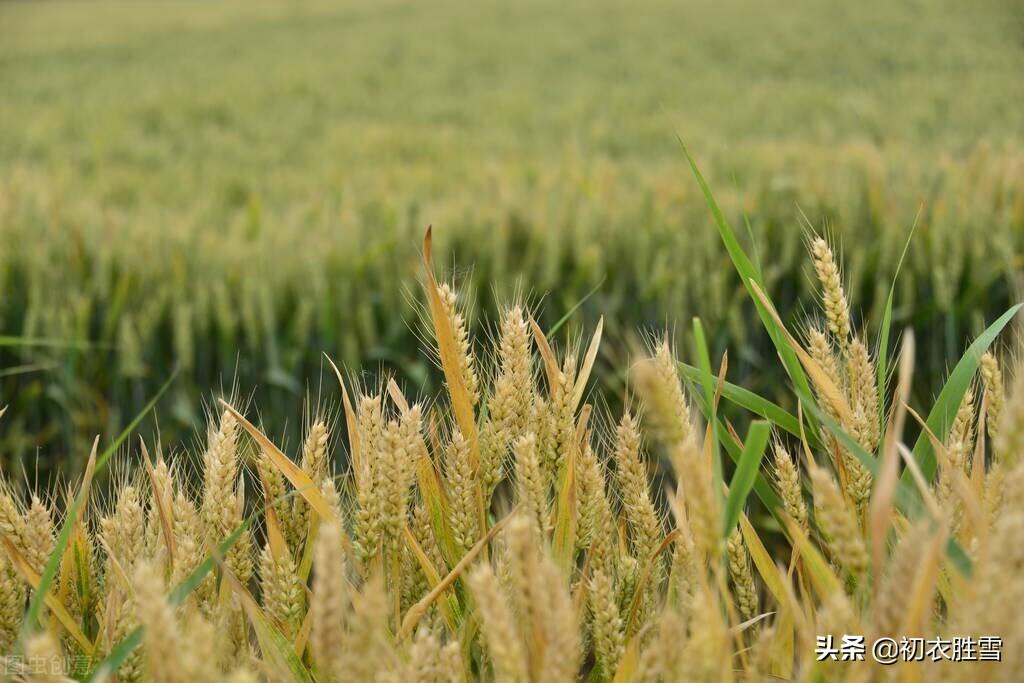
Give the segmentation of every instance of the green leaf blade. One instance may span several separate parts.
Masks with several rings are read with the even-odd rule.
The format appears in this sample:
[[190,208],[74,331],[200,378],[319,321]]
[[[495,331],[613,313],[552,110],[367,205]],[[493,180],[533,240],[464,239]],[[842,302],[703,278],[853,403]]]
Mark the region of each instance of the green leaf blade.
[[737,525],[744,506],[760,472],[760,466],[767,448],[771,430],[768,421],[758,420],[751,423],[746,440],[730,485],[724,513],[724,526],[723,533],[726,538]]
[[[711,367],[709,351],[702,325],[699,318],[693,318],[694,342],[702,379],[704,398],[709,411],[710,419],[713,423],[717,421],[716,408],[714,396],[715,390],[715,381]],[[712,446],[713,481],[713,491],[721,493],[724,479],[718,436],[715,430],[711,430]]]
[[[730,402],[755,414],[767,420],[777,427],[798,438],[801,436],[799,422],[796,416],[774,403],[757,394],[738,385],[728,382],[724,382],[722,388],[722,397]],[[688,381],[703,384],[703,375],[699,369],[693,366],[680,362],[679,367]],[[806,434],[811,445],[815,446],[819,444],[816,434]]]
[[[1019,303],[1013,306],[975,339],[954,368],[934,404],[926,420],[929,429],[941,440],[946,439],[957,411],[969,386],[977,373],[981,357],[988,349],[1002,330],[1013,318],[1024,304]],[[926,433],[922,433],[915,444],[913,453],[927,481],[933,477],[936,467],[936,459],[934,449]],[[902,480],[910,482],[910,471],[905,471],[902,476]]]
[[684,143],[680,138],[679,143],[711,211],[720,236],[734,266],[757,311],[758,315],[783,363],[785,370],[798,389],[810,392],[810,386],[805,373],[794,351],[789,346],[785,337],[776,325],[770,314],[751,287],[750,282],[754,282],[767,294],[767,290],[758,269],[746,254],[716,201],[710,187]]

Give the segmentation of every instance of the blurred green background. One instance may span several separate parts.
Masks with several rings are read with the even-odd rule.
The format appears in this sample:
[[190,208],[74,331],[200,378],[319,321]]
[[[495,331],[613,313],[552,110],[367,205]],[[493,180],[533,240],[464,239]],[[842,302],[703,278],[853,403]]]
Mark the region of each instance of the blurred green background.
[[684,136],[731,219],[756,245],[774,297],[792,323],[818,316],[804,251],[807,223],[829,233],[841,248],[857,317],[873,330],[906,235],[918,215],[918,228],[898,290],[896,324],[918,331],[917,392],[926,400],[971,336],[1017,297],[1024,218],[1024,8],[1014,0],[851,2],[804,0],[767,4],[732,0],[515,2],[79,2],[0,2],[0,358],[0,455],[6,468],[35,453],[70,476],[96,432],[111,438],[145,403],[177,365],[183,369],[157,413],[165,443],[193,437],[205,400],[236,383],[274,435],[286,436],[301,424],[305,396],[337,397],[333,381],[321,372],[323,351],[348,365],[394,372],[416,392],[436,389],[436,376],[422,353],[416,309],[419,241],[427,223],[435,226],[438,259],[476,302],[481,339],[497,303],[525,291],[547,326],[591,292],[562,338],[607,317],[606,395],[615,398],[635,329],[677,329],[684,352],[690,316],[701,315],[719,353],[730,349],[730,380],[772,395],[782,393],[781,374],[719,241],[675,137]]

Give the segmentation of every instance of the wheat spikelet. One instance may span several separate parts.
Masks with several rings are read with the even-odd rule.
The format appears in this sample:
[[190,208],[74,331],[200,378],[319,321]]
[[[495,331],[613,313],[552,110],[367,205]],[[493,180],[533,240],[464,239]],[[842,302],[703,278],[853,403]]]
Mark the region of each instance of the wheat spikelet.
[[302,616],[302,591],[295,563],[290,553],[283,553],[279,556],[275,557],[268,543],[260,553],[260,578],[264,611],[280,625],[286,636],[293,636],[299,627]]
[[345,516],[342,507],[342,500],[334,479],[330,477],[326,477],[321,480],[319,487],[320,493],[328,507],[332,511],[332,515],[325,521],[330,521],[339,524],[343,529],[345,526]]
[[11,652],[18,636],[27,596],[26,586],[8,558],[5,552],[0,551],[0,652]]
[[408,511],[410,488],[414,473],[413,460],[423,447],[421,432],[421,413],[418,405],[414,405],[395,421],[390,422],[386,431],[387,448],[384,452],[381,464],[381,490],[379,494],[383,499],[383,517],[382,538],[386,547],[394,549],[398,547]]
[[221,657],[220,642],[211,624],[195,609],[180,615],[167,601],[162,569],[155,561],[141,561],[136,568],[132,582],[135,595],[135,608],[139,623],[142,627],[142,650],[147,680],[168,683],[188,683],[218,678],[218,661]]
[[910,529],[898,543],[889,562],[874,603],[875,629],[881,635],[900,636],[910,597],[910,589],[913,585],[921,563],[921,559],[928,536],[926,527],[919,524]]
[[310,427],[303,445],[301,464],[303,470],[313,481],[319,481],[329,474],[329,460],[328,445],[330,437],[330,433],[326,423],[322,420],[315,420]]
[[[114,582],[108,574],[108,581],[115,585],[105,585],[106,594],[101,618],[103,651],[109,653],[111,649],[138,627],[135,605],[128,592],[130,587]],[[118,681],[135,682],[143,679],[143,660],[141,650],[135,649],[117,670]]]
[[[717,595],[703,582],[694,596],[689,616],[688,633],[682,653],[682,676],[679,680],[717,681],[728,680],[729,672],[719,663],[729,658],[729,630],[720,610]],[[677,641],[674,647],[680,647]]]
[[729,574],[732,582],[734,595],[741,617],[745,620],[753,619],[758,613],[758,598],[750,563],[750,556],[738,527],[729,536],[726,544]]
[[606,501],[598,507],[594,529],[589,549],[589,562],[593,571],[604,571],[612,575],[616,573],[618,537],[615,518],[612,513],[609,505]]
[[[442,554],[434,534],[429,511],[421,501],[414,507],[410,523],[410,531],[434,568],[440,576],[444,576],[449,568]],[[403,550],[402,593],[402,601],[403,609],[407,609],[428,592],[430,585],[427,577],[419,561],[406,545]],[[437,608],[432,605],[427,615],[432,615]]]
[[832,341],[830,340],[826,331],[817,326],[810,326],[806,333],[809,353],[813,359],[825,372],[828,377],[838,388],[842,389],[845,385],[845,378],[840,369],[839,364]]
[[287,519],[288,511],[284,506],[288,501],[278,500],[286,496],[287,490],[284,477],[265,450],[261,449],[255,456],[255,463],[258,475],[268,501],[272,503],[276,515]]
[[[74,562],[72,571],[64,571],[63,565],[57,577],[58,595],[62,596],[69,613],[77,622],[83,623],[92,617],[96,599],[100,592],[98,582],[98,570],[96,559],[94,537],[85,529],[80,529],[80,533],[75,533],[70,541]],[[66,639],[70,645],[75,639],[66,633]],[[68,496],[72,495],[69,490]]]
[[663,339],[656,345],[653,358],[637,363],[633,368],[633,377],[638,391],[644,400],[644,419],[649,432],[653,438],[662,442],[670,450],[680,447],[690,438],[692,432],[690,411],[678,377],[677,366],[667,339]]
[[1005,489],[1005,467],[1003,463],[997,461],[990,468],[985,477],[983,497],[983,505],[986,521],[990,527],[994,525],[1002,509]]
[[829,329],[841,349],[845,349],[851,335],[851,327],[848,304],[832,249],[823,238],[818,237],[811,241],[810,248],[816,273],[822,289],[822,295],[826,318]]
[[753,674],[750,678],[754,680],[771,680],[776,677],[774,673],[778,650],[776,644],[777,633],[774,627],[768,626],[757,631],[748,658],[750,662],[748,671]]
[[158,498],[169,505],[173,499],[174,483],[172,474],[166,462],[161,458],[152,469],[151,486],[146,518],[147,550],[150,556],[156,556],[160,553],[166,551],[158,502]]
[[577,498],[578,514],[577,545],[580,550],[589,550],[587,561],[592,573],[605,572],[609,577],[614,577],[618,537],[615,517],[612,511],[608,496],[605,471],[595,452],[588,435],[584,440],[583,449],[577,464]]
[[630,527],[630,534],[639,557],[649,556],[660,541],[660,523],[649,495],[646,469],[640,454],[640,436],[635,419],[627,412],[621,419],[616,429],[613,456],[616,477],[621,494],[623,509]]
[[880,436],[880,427],[878,394],[875,369],[866,344],[861,339],[854,339],[847,348],[847,372],[849,391],[849,401],[854,413],[854,424],[850,425],[851,430],[862,447],[872,454],[877,448]]
[[443,576],[448,568],[437,542],[431,523],[430,516],[425,506],[421,504],[414,508],[412,528],[414,536],[434,566]]
[[437,633],[428,628],[420,627],[410,649],[409,659],[399,680],[409,681],[413,680],[425,683],[457,683],[461,681],[461,657],[457,641],[453,641],[443,646]]
[[[330,469],[328,448],[330,433],[326,423],[316,419],[310,427],[303,445],[301,464],[303,472],[314,482],[322,482],[329,474]],[[291,513],[289,517],[288,532],[291,547],[297,552],[305,541],[310,522],[310,513],[308,503],[300,496],[295,496],[291,502]]]
[[455,542],[462,553],[474,545],[479,536],[479,517],[477,509],[476,489],[473,468],[470,458],[470,445],[456,428],[445,451],[446,461],[446,491],[449,502],[449,521]]
[[691,439],[679,449],[676,458],[677,475],[681,482],[686,514],[699,556],[705,558],[718,556],[720,547],[721,514],[719,496],[713,495],[711,464]]
[[819,526],[831,543],[833,555],[846,571],[855,578],[863,575],[868,566],[868,555],[853,512],[848,506],[831,475],[821,467],[813,466],[810,471],[816,516]]
[[[879,421],[877,396],[875,392],[874,371],[866,345],[858,339],[841,343],[840,347],[845,355],[845,373],[841,373],[831,339],[825,333],[812,326],[807,332],[810,351],[813,359],[823,368],[828,379],[836,388],[845,392],[850,411],[842,411],[836,403],[841,399],[829,397],[833,394],[823,387],[824,381],[818,381],[815,386],[820,399],[829,415],[840,422],[844,430],[854,438],[860,446],[869,452],[873,452],[877,447],[879,436]],[[870,495],[872,480],[870,472],[859,459],[835,439],[829,441],[830,456],[837,467],[841,466],[845,474],[843,481],[845,493],[853,502],[859,513],[863,509]]]
[[165,588],[160,570],[153,562],[139,561],[134,572],[133,581],[136,613],[140,624],[143,628],[143,656],[147,679],[161,683],[169,683],[180,680],[177,676],[177,666],[169,666],[168,662],[178,662],[185,653],[173,609],[164,598]]
[[687,640],[686,619],[675,609],[665,609],[659,617],[655,634],[643,652],[639,661],[636,679],[645,683],[656,683],[660,681],[679,681],[686,680],[682,654]]
[[594,572],[589,582],[588,591],[590,604],[591,624],[591,633],[596,659],[606,676],[610,676],[616,669],[624,651],[624,641],[623,624],[616,595],[611,577],[603,569]]
[[480,475],[485,495],[488,499],[502,477],[505,459],[510,447],[526,432],[535,391],[531,362],[531,353],[529,329],[521,308],[516,305],[508,311],[502,320],[499,353],[499,369],[492,396],[488,402],[488,419],[481,433],[480,458]]
[[[206,528],[206,539],[209,551],[213,550],[236,530],[243,523],[245,502],[243,479],[239,476],[238,433],[238,423],[229,411],[224,410],[216,429],[210,424],[208,431],[207,448],[203,456],[203,493],[201,511]],[[226,566],[244,585],[253,575],[252,540],[250,531],[246,529],[228,552],[225,561]]]
[[[228,551],[225,560],[225,565],[244,586],[253,576],[254,568],[253,550],[254,546],[250,529],[244,529],[235,542]],[[231,517],[234,521],[235,526],[232,531],[243,523],[245,502],[244,493],[244,483],[240,481],[232,500],[233,506]]]
[[577,486],[577,508],[579,516],[577,523],[577,548],[581,550],[589,548],[600,531],[603,516],[608,507],[608,500],[604,492],[604,476],[589,438],[585,438],[582,451],[577,462],[577,476],[574,481]]
[[487,650],[489,662],[493,668],[495,680],[505,683],[525,683],[530,680],[527,665],[526,653],[518,632],[513,612],[507,600],[500,590],[499,582],[492,569],[486,565],[481,565],[471,573],[468,580]]
[[1005,401],[1005,392],[1002,371],[996,358],[991,352],[987,352],[981,356],[980,369],[983,387],[983,398],[986,408],[986,425],[989,438],[995,443],[997,437],[1002,411]]
[[781,444],[776,443],[774,447],[774,470],[776,484],[786,512],[801,528],[806,530],[808,525],[808,513],[806,504],[803,496],[800,475],[798,468],[789,452]]
[[661,523],[648,491],[648,479],[645,466],[641,459],[640,446],[640,436],[636,422],[627,411],[617,425],[613,458],[624,514],[627,524],[631,551],[641,565],[653,562],[648,588],[645,594],[645,614],[653,608],[656,590],[664,575],[664,564],[662,558],[654,556],[664,536]]
[[[402,613],[407,612],[429,589],[429,584],[424,574],[418,557],[406,543],[399,549],[399,574],[401,584],[399,588],[399,608]],[[434,616],[435,607],[433,604],[424,618],[428,619]]]
[[[543,615],[536,613],[545,609],[540,596],[542,589],[537,572],[541,536],[528,517],[517,514],[507,525],[502,537],[505,545],[505,564],[503,578],[510,598],[510,602],[519,626],[522,640],[529,650],[535,630],[542,628]],[[531,665],[535,664],[536,652],[528,651],[527,654],[531,661]]]
[[5,479],[0,479],[0,532],[20,549],[24,552],[24,516],[18,501],[11,490],[9,485]]
[[845,481],[845,490],[847,495],[854,504],[859,514],[866,505],[871,493],[872,476],[860,459],[841,446],[837,446],[846,476]]
[[[554,454],[557,446],[555,416],[551,403],[539,394],[535,394],[530,410],[527,428],[523,435],[532,434],[535,439],[539,462],[542,468],[542,472],[545,476],[544,483],[546,487],[548,483],[545,464],[554,460]],[[512,444],[514,458],[517,445],[522,437]]]
[[[812,358],[824,371],[829,380],[842,392],[846,384],[845,376],[841,373],[834,349],[831,341],[826,333],[817,327],[810,327],[807,331],[808,350]],[[824,408],[833,419],[839,419],[841,412],[834,403],[835,399],[830,397],[829,392],[824,391],[821,387],[816,386]]]
[[[174,539],[176,552],[171,577],[171,584],[177,586],[189,576],[206,558],[206,544],[204,538],[204,524],[194,504],[183,491],[179,490],[173,500],[173,515],[172,532]],[[213,574],[208,574],[192,594],[199,603],[207,603],[213,595]]]
[[974,440],[974,429],[976,406],[975,385],[971,384],[966,391],[955,416],[948,441],[951,445],[958,442],[964,444],[965,451],[969,452],[973,446]]
[[438,289],[443,309],[450,326],[456,347],[458,365],[465,387],[473,405],[478,403],[480,395],[478,378],[475,368],[475,364],[465,318],[459,309],[458,298],[454,290],[446,283],[441,283]]
[[259,479],[262,485],[265,499],[273,508],[274,514],[290,548],[296,549],[299,541],[292,516],[292,500],[287,498],[288,489],[286,485],[284,476],[264,450],[261,449],[255,457],[255,461]]
[[616,566],[620,613],[627,614],[632,609],[632,605],[642,570],[636,558],[625,552],[618,556]]
[[572,354],[567,354],[564,360],[562,369],[558,375],[557,384],[552,388],[550,406],[553,424],[553,438],[551,450],[546,451],[547,458],[540,460],[546,477],[550,481],[559,473],[574,446],[576,428],[575,413],[573,402],[576,372],[576,360]]
[[677,514],[677,524],[671,564],[671,581],[670,590],[675,608],[685,615],[688,611],[691,598],[697,587],[701,567],[697,552],[695,541],[684,510],[679,510]]
[[1013,388],[1001,409],[999,417],[998,431],[993,441],[994,453],[999,460],[1007,462],[1012,465],[1024,458],[1024,373],[1019,373],[1014,379]]
[[131,573],[139,559],[144,556],[145,542],[145,517],[138,490],[134,485],[125,485],[119,491],[116,506],[113,515],[100,519],[100,535],[108,554],[104,574],[109,584],[118,573],[115,563],[119,563],[124,572]]
[[346,673],[343,669],[342,653],[345,646],[346,615],[348,611],[348,594],[344,554],[342,544],[343,531],[338,524],[325,523],[320,528],[315,547],[313,590],[311,602],[312,618],[310,641],[312,652],[318,669],[329,680],[343,680]]
[[46,563],[52,553],[56,543],[53,518],[49,506],[38,496],[33,494],[24,518],[24,526],[22,530],[22,539],[24,546],[25,558],[29,565],[37,574],[41,574]]
[[202,508],[203,515],[211,542],[218,543],[229,536],[237,526],[239,521],[235,514],[237,507],[235,499],[238,476],[237,435],[237,422],[230,412],[226,411],[222,415],[217,430],[210,424],[207,448],[203,457],[203,470],[204,478]]
[[958,528],[962,514],[962,504],[954,489],[956,478],[969,472],[969,458],[973,448],[974,413],[975,407],[973,387],[969,387],[959,407],[946,442],[946,458],[940,462],[939,474],[936,494],[939,500],[950,506],[954,529]]
[[566,586],[565,577],[548,552],[530,519],[521,515],[517,515],[507,523],[504,533],[508,557],[508,577],[507,582],[512,608],[518,619],[522,641],[527,644],[526,653],[531,672],[536,676],[543,672],[544,679],[553,681],[572,680],[578,672],[581,644],[576,612]]
[[548,526],[547,484],[542,472],[539,457],[536,437],[531,433],[521,437],[515,446],[515,456],[516,484],[518,497],[522,504],[525,512],[534,522],[539,530],[546,530]]
[[[208,431],[207,448],[203,456],[203,483],[201,507],[201,514],[205,527],[205,537],[208,552],[215,551],[218,545],[225,540],[241,526],[245,515],[244,479],[239,476],[238,433],[238,424],[230,412],[226,411],[221,415],[219,426],[215,429],[210,425]],[[244,585],[253,575],[252,541],[251,532],[246,528],[229,550],[225,559],[225,565]]]
[[582,651],[581,635],[575,607],[562,571],[548,554],[544,552],[539,559],[536,574],[541,589],[537,598],[541,601],[534,611],[534,627],[540,626],[541,641],[544,645],[544,656],[540,660],[540,670],[543,674],[543,680],[568,683],[578,680]]
[[[364,395],[360,396],[357,415],[359,436],[362,447],[369,453],[379,450],[383,444],[386,422],[383,411],[382,401],[380,395]],[[361,477],[369,471],[366,466],[370,464],[367,457],[363,462],[364,468],[355,472],[356,477]]]
[[378,487],[381,464],[385,457],[384,450],[386,446],[385,432],[386,428],[380,396],[364,396],[360,399],[358,417],[362,456],[355,470],[357,511],[355,518],[355,542],[360,555],[364,559],[377,552],[384,523],[384,500]]
[[[874,376],[867,348],[860,340],[853,340],[841,348],[846,357],[845,372],[841,372],[831,338],[819,329],[811,326],[807,332],[808,344],[812,358],[823,369],[828,380],[840,391],[844,392],[850,407],[849,411],[842,410],[837,404],[841,400],[825,387],[826,381],[812,378],[820,400],[829,416],[840,422],[842,427],[864,448],[870,452],[877,447],[879,425],[877,398],[874,393]],[[836,440],[832,439],[829,443],[829,455],[837,467],[841,466],[845,473],[844,490],[860,512],[871,493],[871,475],[863,463]]]
[[388,599],[382,579],[378,576],[367,581],[360,590],[352,593],[344,646],[341,652],[340,668],[344,673],[341,680],[373,681],[377,672],[386,671],[394,666],[393,653],[387,644],[386,624],[388,611]]
[[731,668],[720,665],[728,651],[729,631],[722,618],[717,595],[710,591],[705,583],[701,582],[694,594],[690,610],[685,614],[677,608],[667,607],[658,617],[656,634],[650,639],[640,656],[637,679],[644,681],[722,681],[731,680]]
[[220,668],[225,669],[231,669],[243,666],[248,662],[251,656],[251,645],[249,639],[248,620],[239,601],[233,599],[220,606],[215,625],[216,631],[222,638],[220,648]]

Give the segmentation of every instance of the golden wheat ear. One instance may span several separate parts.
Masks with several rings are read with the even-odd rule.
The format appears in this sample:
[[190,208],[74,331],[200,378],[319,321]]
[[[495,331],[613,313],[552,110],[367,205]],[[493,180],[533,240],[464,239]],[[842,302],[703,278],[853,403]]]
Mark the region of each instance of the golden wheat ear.
[[1002,371],[995,355],[987,351],[982,357],[980,363],[981,376],[984,389],[983,400],[986,406],[985,419],[987,426],[989,439],[994,442],[997,435],[1003,407],[1005,403],[1005,392]]
[[456,420],[465,438],[469,441],[473,460],[475,466],[479,459],[477,442],[478,438],[473,397],[466,385],[466,376],[463,371],[467,361],[460,352],[460,346],[434,273],[432,259],[432,228],[428,227],[423,240],[423,263],[425,274],[425,287],[439,355]]

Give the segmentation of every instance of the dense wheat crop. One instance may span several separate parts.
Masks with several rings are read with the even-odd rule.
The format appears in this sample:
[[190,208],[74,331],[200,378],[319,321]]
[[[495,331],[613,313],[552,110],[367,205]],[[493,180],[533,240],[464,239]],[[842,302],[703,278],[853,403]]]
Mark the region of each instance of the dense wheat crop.
[[[908,406],[915,337],[908,331],[891,363],[887,324],[876,342],[855,326],[834,249],[817,236],[808,244],[822,315],[788,332],[742,250],[730,252],[775,341],[800,402],[795,415],[729,383],[725,358],[716,380],[701,322],[674,340],[659,336],[627,368],[629,396],[620,415],[591,401],[604,322],[581,338],[545,334],[521,302],[510,301],[494,324],[491,342],[478,354],[457,289],[435,279],[429,230],[422,252],[426,348],[446,379],[439,396],[408,396],[394,379],[360,384],[339,373],[339,411],[312,411],[294,459],[273,443],[232,396],[218,400],[198,455],[146,441],[111,460],[94,449],[84,477],[51,497],[6,478],[0,491],[0,638],[11,670],[29,680],[115,675],[118,680],[495,681],[1016,680],[1024,638],[1017,610],[1024,593],[1021,575],[1024,388],[1015,380],[1008,391],[999,360],[986,350],[1017,308],[995,321],[962,358],[926,417]],[[855,634],[870,644],[889,637],[973,638],[976,662],[929,656],[890,669],[870,661],[820,661],[821,640]],[[736,402],[760,415],[741,436],[718,416],[724,402]],[[917,445],[903,442],[908,420],[928,423]],[[698,367],[679,363],[673,346],[688,341]],[[1000,637],[1002,662],[984,661],[993,650],[989,637]],[[732,230],[721,222],[722,236],[732,245]]]
[[[235,379],[256,395],[269,431],[283,433],[288,412],[322,368],[321,351],[351,366],[384,364],[403,381],[439,388],[410,328],[416,304],[405,290],[417,267],[417,237],[428,222],[439,227],[438,259],[467,265],[456,278],[478,322],[494,319],[518,287],[543,304],[536,316],[546,329],[593,290],[573,320],[577,332],[603,315],[616,322],[605,348],[622,352],[625,333],[701,315],[717,354],[730,347],[733,378],[760,392],[781,385],[768,338],[749,322],[754,313],[716,240],[673,135],[680,133],[703,161],[726,213],[740,227],[746,214],[762,257],[766,291],[793,317],[814,307],[812,278],[802,259],[801,210],[834,235],[847,260],[846,283],[871,331],[876,333],[901,247],[920,209],[916,238],[900,279],[896,320],[919,329],[916,395],[926,400],[971,337],[1012,302],[1024,221],[1024,130],[1018,110],[1024,91],[1019,9],[1004,0],[862,3],[797,0],[778,10],[733,0],[609,2],[459,2],[187,1],[159,5],[90,0],[83,2],[0,2],[0,336],[0,393],[11,408],[0,449],[8,466],[39,450],[50,459],[87,451],[93,433],[116,433],[180,365],[159,423],[167,439],[187,438],[202,415],[200,398]],[[8,346],[9,337],[78,345]],[[293,419],[288,440],[300,438]]]
[[689,681],[1018,681],[1024,658],[1024,375],[1015,366],[1024,225],[1023,12],[1006,0],[853,3],[807,0],[760,6],[740,0],[519,2],[292,0],[141,2],[55,0],[0,3],[0,678],[30,681],[566,682]]

